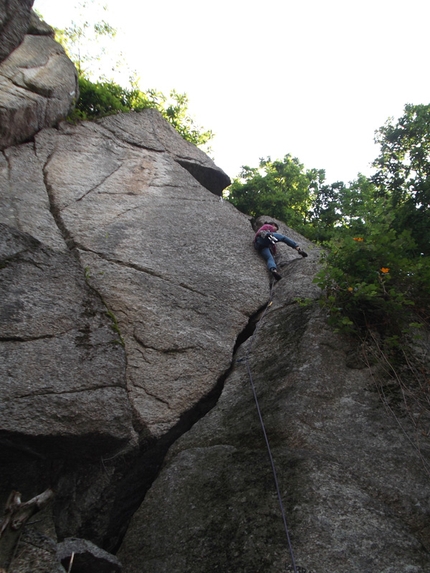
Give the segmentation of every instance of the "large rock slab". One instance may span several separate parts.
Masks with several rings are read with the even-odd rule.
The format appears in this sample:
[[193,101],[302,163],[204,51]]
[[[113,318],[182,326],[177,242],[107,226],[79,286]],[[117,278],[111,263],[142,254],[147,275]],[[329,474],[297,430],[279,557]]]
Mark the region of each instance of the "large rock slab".
[[78,96],[77,72],[74,65],[66,55],[63,48],[52,37],[45,35],[33,35],[27,34],[20,45],[0,64],[0,150],[28,140],[44,127],[54,126],[68,115]]
[[[295,563],[309,572],[324,573],[403,572],[425,573],[430,570],[430,538],[428,473],[414,445],[421,446],[421,455],[429,462],[429,444],[415,435],[406,416],[396,419],[381,403],[374,378],[378,369],[348,368],[350,345],[326,326],[326,318],[316,303],[319,294],[312,280],[318,267],[314,250],[307,260],[288,260],[289,253],[284,250],[279,261],[285,278],[274,286],[273,302],[262,317],[253,336],[239,348],[234,365],[217,405],[171,448],[161,472],[132,521],[119,554],[124,573],[183,571],[199,573],[218,571],[225,573],[293,571],[288,536],[291,541]],[[279,503],[274,477],[252,390],[254,386],[269,445],[283,510]],[[281,227],[288,235],[295,235],[291,230]]]
[[[60,537],[83,536],[112,551],[117,547],[131,515],[146,492],[171,442],[210,408],[222,388],[237,337],[269,295],[267,275],[252,249],[253,230],[247,217],[204,187],[178,160],[186,156],[194,162],[193,153],[176,140],[167,123],[158,144],[155,126],[151,131],[154,144],[142,130],[142,140],[129,141],[130,117],[135,117],[141,130],[140,118],[153,117],[162,122],[158,113],[115,116],[115,130],[106,128],[102,123],[63,124],[40,131],[33,142],[4,149],[0,166],[0,221],[11,235],[4,243],[4,288],[6,336],[2,339],[5,406],[7,417],[0,440],[0,456],[5,462],[0,496],[7,496],[12,486],[26,492],[55,483],[55,524]],[[217,186],[227,177],[208,159],[206,167],[199,151],[194,158],[212,173],[217,172]],[[88,298],[95,307],[94,316],[82,316]],[[138,432],[141,448],[136,444],[134,431]],[[39,408],[32,419],[32,407]],[[52,455],[56,459],[52,475]]]
[[127,388],[143,435],[159,437],[178,423],[183,415],[211,391],[229,368],[236,337],[246,325],[250,316],[268,297],[268,283],[264,268],[260,266],[251,245],[253,232],[248,219],[205,188],[167,151],[134,145],[119,137],[129,129],[130,115],[115,117],[115,124],[123,125],[113,133],[102,125],[87,122],[77,126],[62,124],[60,130],[45,130],[36,137],[36,154],[43,163],[44,180],[50,197],[51,210],[70,248],[77,249],[91,285],[100,295],[115,317],[127,353]]
[[29,445],[38,452],[51,455],[57,449],[71,456],[96,455],[123,447],[134,439],[131,410],[126,391],[124,349],[101,300],[86,284],[83,272],[72,255],[52,251],[31,237],[0,224],[0,288],[2,304],[0,314],[0,380],[1,439],[18,447]]

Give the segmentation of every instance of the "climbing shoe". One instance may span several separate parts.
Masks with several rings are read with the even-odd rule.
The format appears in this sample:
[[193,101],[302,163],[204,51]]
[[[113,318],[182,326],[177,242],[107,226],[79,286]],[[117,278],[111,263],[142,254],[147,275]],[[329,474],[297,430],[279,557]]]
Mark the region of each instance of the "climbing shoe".
[[272,268],[271,271],[272,276],[274,277],[275,281],[282,279],[282,275],[278,272],[276,268]]
[[309,255],[299,247],[296,247],[296,249],[298,253],[299,254],[303,257],[307,257]]

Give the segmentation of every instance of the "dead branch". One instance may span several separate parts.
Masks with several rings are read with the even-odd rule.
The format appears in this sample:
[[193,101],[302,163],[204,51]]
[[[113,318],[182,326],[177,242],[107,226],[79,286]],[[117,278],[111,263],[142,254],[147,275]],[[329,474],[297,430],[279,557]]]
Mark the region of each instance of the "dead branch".
[[0,528],[0,539],[8,525],[13,530],[17,530],[35,513],[45,507],[55,494],[52,489],[48,488],[47,490],[24,503],[21,502],[21,493],[16,491],[12,491],[7,500],[4,512],[5,516],[2,521]]
[[20,536],[20,531],[22,527],[32,515],[45,507],[51,500],[55,494],[53,490],[49,488],[23,504],[21,500],[21,493],[14,490],[10,493],[5,506],[4,515],[3,519],[0,524],[0,573],[7,570],[10,563]]

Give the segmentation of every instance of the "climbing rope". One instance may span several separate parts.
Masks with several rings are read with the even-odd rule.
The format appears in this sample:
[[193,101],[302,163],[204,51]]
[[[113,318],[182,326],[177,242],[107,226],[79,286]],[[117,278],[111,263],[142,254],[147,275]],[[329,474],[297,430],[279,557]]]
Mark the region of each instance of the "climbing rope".
[[251,351],[255,335],[264,318],[266,313],[273,302],[273,291],[274,281],[271,281],[270,296],[269,301],[252,335],[250,343],[245,355],[245,362],[254,398],[259,419],[266,445],[274,479],[279,504],[283,522],[288,545],[292,564],[292,569],[294,573],[299,573],[296,565],[288,527],[280,490],[278,479],[273,457],[270,446],[256,391],[249,362],[249,355]]

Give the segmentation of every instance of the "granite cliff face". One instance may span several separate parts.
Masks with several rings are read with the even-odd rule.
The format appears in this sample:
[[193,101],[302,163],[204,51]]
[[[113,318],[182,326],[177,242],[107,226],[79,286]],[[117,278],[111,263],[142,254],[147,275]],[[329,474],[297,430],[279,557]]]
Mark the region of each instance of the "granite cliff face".
[[[283,280],[273,286],[252,246],[253,231],[262,220],[253,222],[220,197],[230,178],[202,152],[182,139],[154,110],[113,116],[99,121],[71,125],[63,121],[77,93],[76,73],[47,27],[31,14],[31,1],[14,11],[12,2],[0,3],[0,32],[12,40],[0,66],[0,248],[0,456],[1,460],[0,499],[11,515],[20,508],[9,497],[14,489],[40,513],[15,530],[6,518],[0,540],[0,566],[11,572],[67,572],[75,572],[279,572],[301,567],[317,573],[424,573],[430,571],[429,444],[425,436],[417,436],[406,415],[396,408],[396,395],[383,405],[380,388],[391,389],[376,365],[365,367],[347,341],[330,331],[318,303],[320,293],[312,281],[319,264],[319,249],[280,222],[281,230],[302,244],[311,256],[304,260],[283,244],[278,251]],[[276,472],[275,482],[253,392],[254,387]],[[47,504],[33,499],[52,488]]]

